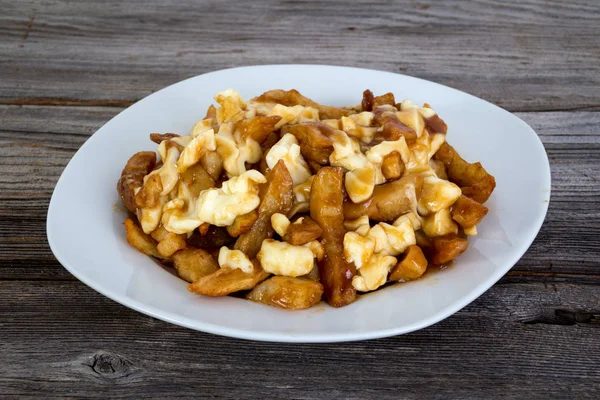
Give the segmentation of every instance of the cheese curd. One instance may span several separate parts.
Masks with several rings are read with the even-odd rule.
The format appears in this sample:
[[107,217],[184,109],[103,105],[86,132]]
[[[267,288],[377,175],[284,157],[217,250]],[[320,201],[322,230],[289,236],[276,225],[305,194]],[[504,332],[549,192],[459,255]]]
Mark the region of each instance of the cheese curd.
[[216,150],[216,145],[214,131],[213,129],[209,129],[197,134],[182,151],[177,163],[177,173],[183,173],[191,166],[199,162],[202,156],[207,152]]
[[329,158],[331,165],[342,167],[348,170],[345,176],[344,184],[347,192],[350,198],[355,204],[369,199],[372,195],[376,180],[376,171],[374,166],[361,151],[359,142],[354,138],[349,137],[344,131],[336,130],[330,137],[333,143],[334,149]]
[[278,142],[274,144],[268,152],[265,158],[267,164],[269,168],[273,169],[279,160],[283,160],[291,176],[294,185],[298,185],[304,183],[310,178],[312,174],[307,163],[300,152],[300,148],[298,141],[294,135],[287,133]]
[[417,110],[421,115],[424,118],[428,118],[432,117],[436,115],[436,113],[433,109],[426,107],[420,107],[414,104],[411,100],[407,99],[406,99],[401,102],[401,111],[405,111],[413,109]]
[[231,225],[237,216],[246,214],[258,207],[260,200],[258,193],[258,184],[266,182],[266,178],[257,170],[250,170],[237,177],[231,178],[223,183],[221,188],[208,189],[201,192],[198,198],[196,207],[198,216],[200,220],[218,226],[227,226]]
[[314,179],[314,175],[312,175],[304,182],[293,187],[293,191],[296,202],[299,203],[308,202],[310,199],[310,195],[311,191],[312,183]]
[[353,276],[352,283],[353,287],[358,291],[365,292],[374,290],[386,283],[388,275],[392,267],[396,265],[398,261],[395,257],[380,253],[378,254],[374,254],[364,266],[357,270],[357,275]]
[[400,121],[405,125],[413,129],[418,137],[421,137],[424,131],[425,127],[425,122],[421,114],[415,109],[408,109],[401,111],[396,111],[395,114]]
[[374,114],[370,112],[365,112],[363,113],[354,115],[347,117],[343,116],[340,120],[340,129],[348,134],[357,138],[365,143],[370,143],[377,132],[378,127],[370,127]]
[[283,237],[287,231],[288,228],[291,223],[289,219],[284,214],[278,213],[274,213],[271,217],[271,224],[276,233],[280,236]]
[[450,209],[446,208],[439,211],[435,213],[431,214],[423,219],[422,226],[423,231],[427,236],[432,237],[441,236],[449,234],[456,234],[458,231],[458,227],[456,223],[452,220]]
[[281,117],[281,120],[275,125],[275,129],[278,129],[282,126],[288,124],[296,124],[304,122],[315,122],[319,121],[319,111],[314,108],[297,105],[292,107],[288,107],[277,103],[270,111],[269,115],[276,115]]
[[262,150],[258,142],[249,137],[243,140],[239,134],[233,135],[233,124],[227,123],[220,126],[219,131],[215,137],[216,149],[223,161],[223,167],[229,177],[238,176],[246,172],[246,163],[252,164],[260,161],[262,154]]
[[375,247],[375,240],[369,236],[363,236],[355,232],[347,232],[344,237],[343,243],[344,251],[344,257],[348,263],[353,263],[359,270],[362,266],[367,264],[374,253]]
[[231,250],[225,246],[220,248],[218,259],[218,263],[220,267],[225,268],[235,269],[239,269],[248,274],[254,272],[254,265],[249,259],[246,254],[239,250]]
[[430,175],[425,177],[420,199],[418,203],[419,211],[420,215],[426,215],[430,213],[435,213],[443,209],[448,208],[461,196],[462,192],[458,186],[452,182],[441,179],[434,175]]
[[178,234],[183,234],[192,232],[204,222],[197,216],[196,200],[192,196],[187,185],[183,181],[178,185],[177,197],[165,204],[163,208],[162,223],[167,231]]
[[261,248],[257,256],[263,270],[272,274],[292,277],[296,277],[308,274],[314,268],[314,255],[310,248],[306,246],[295,246],[285,242],[281,242],[271,239],[265,239],[262,243]]
[[244,118],[246,104],[244,100],[242,99],[240,94],[232,89],[228,89],[217,94],[214,98],[220,105],[217,109],[216,115],[218,123],[221,124],[228,122],[234,122]]

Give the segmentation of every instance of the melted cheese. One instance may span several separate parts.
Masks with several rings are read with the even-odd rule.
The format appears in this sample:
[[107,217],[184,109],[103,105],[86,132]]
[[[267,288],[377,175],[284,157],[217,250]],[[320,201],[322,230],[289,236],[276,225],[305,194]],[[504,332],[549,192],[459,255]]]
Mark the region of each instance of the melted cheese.
[[237,216],[246,214],[257,208],[260,203],[260,199],[258,193],[258,184],[266,182],[266,178],[259,172],[255,170],[251,170],[244,173],[238,177],[234,177],[223,183],[221,188],[208,189],[201,192],[196,205],[197,211],[197,215],[201,221],[206,222],[218,226],[227,226],[231,225]]
[[265,239],[262,243],[261,248],[257,257],[264,271],[277,275],[296,277],[307,274],[314,268],[314,255],[310,248],[306,246],[295,246],[285,242],[281,242],[270,239]]
[[300,152],[300,148],[298,141],[294,135],[287,133],[278,142],[274,144],[268,152],[265,158],[269,168],[273,169],[279,160],[283,160],[291,176],[294,185],[298,185],[307,181],[312,175],[307,163]]
[[238,250],[231,250],[225,246],[220,248],[218,259],[218,263],[220,267],[225,268],[235,269],[239,269],[246,273],[250,273],[254,272],[254,265],[249,259],[242,251]]

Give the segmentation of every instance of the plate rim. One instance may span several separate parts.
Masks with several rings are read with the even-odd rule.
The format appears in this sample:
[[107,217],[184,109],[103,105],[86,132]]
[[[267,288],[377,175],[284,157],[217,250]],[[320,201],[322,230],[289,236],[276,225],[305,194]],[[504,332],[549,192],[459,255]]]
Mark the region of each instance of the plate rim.
[[[453,315],[474,301],[487,291],[496,283],[522,258],[538,235],[546,218],[551,198],[551,171],[547,152],[537,132],[518,116],[497,105],[464,91],[432,81],[404,74],[374,69],[322,64],[266,64],[233,67],[211,71],[184,79],[164,87],[142,98],[123,110],[107,121],[90,136],[71,158],[61,174],[52,192],[47,214],[46,231],[49,246],[53,254],[62,266],[77,279],[93,290],[122,305],[141,313],[166,322],[198,331],[239,339],[269,342],[294,343],[321,343],[348,342],[375,339],[405,334],[428,327]],[[429,84],[433,84],[488,104],[517,119],[522,126],[536,137],[536,146],[540,146],[546,158],[540,174],[547,176],[548,190],[548,200],[542,204],[538,217],[531,226],[535,226],[535,232],[527,242],[522,251],[514,252],[510,260],[504,263],[505,267],[500,268],[490,275],[468,295],[462,297],[447,307],[426,318],[405,326],[354,333],[350,332],[338,333],[307,333],[297,334],[282,332],[270,332],[233,328],[200,320],[189,322],[190,318],[180,315],[171,316],[171,312],[161,310],[154,306],[150,306],[129,297],[121,296],[90,278],[85,276],[67,260],[54,240],[51,225],[57,202],[55,194],[67,172],[88,145],[95,142],[94,137],[104,126],[117,118],[124,112],[139,105],[142,101],[159,94],[163,90],[184,84],[188,81],[204,76],[232,70],[263,69],[261,68],[330,68],[374,72],[405,77]]]

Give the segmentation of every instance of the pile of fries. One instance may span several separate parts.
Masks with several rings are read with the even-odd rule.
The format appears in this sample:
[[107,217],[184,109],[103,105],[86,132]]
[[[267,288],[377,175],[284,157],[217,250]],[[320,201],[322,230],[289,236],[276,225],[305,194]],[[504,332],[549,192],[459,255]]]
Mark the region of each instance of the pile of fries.
[[137,250],[175,268],[179,276],[190,283],[189,291],[209,296],[242,295],[253,301],[286,309],[306,309],[325,299],[331,306],[340,307],[354,302],[360,293],[374,291],[389,282],[404,282],[420,278],[430,265],[448,265],[469,247],[467,237],[478,234],[476,226],[489,211],[483,204],[495,189],[495,179],[478,163],[467,163],[446,141],[447,125],[429,105],[418,106],[407,99],[397,104],[392,92],[377,97],[367,89],[360,105],[341,108],[321,105],[295,91],[273,90],[247,101],[231,88],[214,96],[218,106],[212,105],[188,135],[151,133],[150,139],[158,144],[158,163],[155,152],[141,152],[130,157],[116,188],[132,216],[125,221],[127,241]]

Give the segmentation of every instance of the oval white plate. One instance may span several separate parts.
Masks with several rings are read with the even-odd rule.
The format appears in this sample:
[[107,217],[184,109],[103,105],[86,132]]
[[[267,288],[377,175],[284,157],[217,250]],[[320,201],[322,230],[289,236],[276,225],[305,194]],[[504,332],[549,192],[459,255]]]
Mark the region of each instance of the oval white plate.
[[[54,254],[66,269],[91,288],[128,307],[162,320],[201,331],[246,339],[287,342],[328,342],[370,339],[406,333],[434,324],[463,308],[489,288],[515,264],[532,243],[544,220],[550,195],[550,170],[545,150],[535,132],[519,118],[500,108],[470,95],[438,84],[399,74],[354,68],[310,65],[273,65],[236,68],[209,73],[180,82],[157,92],[138,102],[108,122],[85,143],[69,163],[58,182],[50,202],[47,224],[48,241]],[[125,239],[123,223],[125,214],[113,211],[119,200],[115,187],[122,168],[131,155],[142,150],[155,150],[156,146],[147,138],[150,132],[176,132],[187,134],[195,122],[202,118],[214,94],[232,87],[248,99],[272,88],[295,89],[323,104],[347,105],[360,103],[362,90],[369,88],[376,94],[392,91],[398,99],[409,98],[420,104],[428,101],[449,125],[448,141],[470,162],[479,161],[496,177],[497,187],[487,204],[490,212],[478,228],[480,235],[472,239],[469,249],[448,269],[414,282],[396,285],[365,296],[347,307],[335,309],[323,303],[309,310],[290,312],[231,297],[211,298],[188,293],[187,284],[129,246]]]

